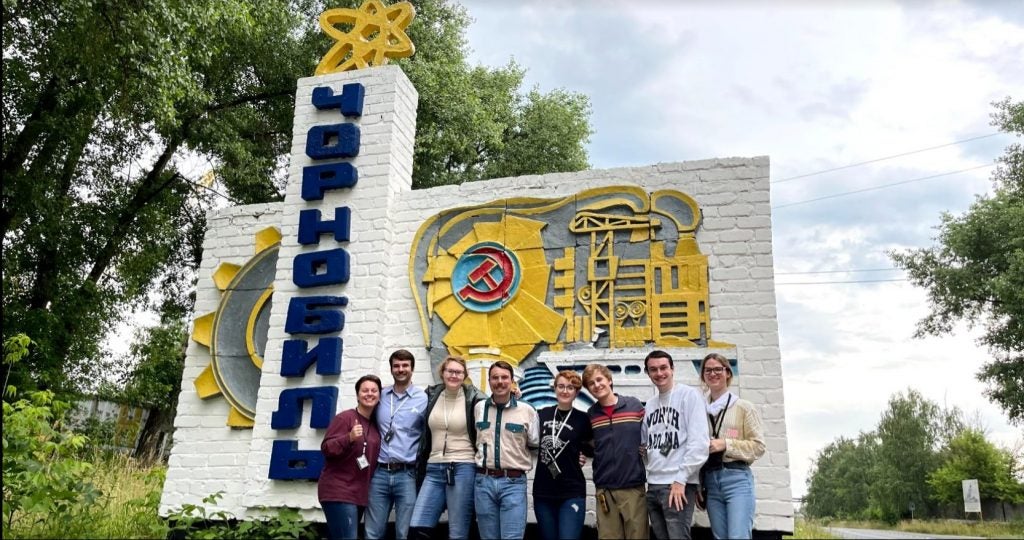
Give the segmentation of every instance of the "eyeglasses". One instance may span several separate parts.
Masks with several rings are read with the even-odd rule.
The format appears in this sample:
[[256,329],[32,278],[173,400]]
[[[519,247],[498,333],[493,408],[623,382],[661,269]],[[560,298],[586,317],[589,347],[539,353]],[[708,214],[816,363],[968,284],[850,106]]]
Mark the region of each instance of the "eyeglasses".
[[576,387],[572,385],[564,385],[560,384],[554,388],[558,391],[575,391]]
[[462,370],[444,369],[444,373],[449,376],[463,376],[466,372]]
[[709,367],[704,369],[704,375],[715,374],[722,374],[727,371],[725,367]]

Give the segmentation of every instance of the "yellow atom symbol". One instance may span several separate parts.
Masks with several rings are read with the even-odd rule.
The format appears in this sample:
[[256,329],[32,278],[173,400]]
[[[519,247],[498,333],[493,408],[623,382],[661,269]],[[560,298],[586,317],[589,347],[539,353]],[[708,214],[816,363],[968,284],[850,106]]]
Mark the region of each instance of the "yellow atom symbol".
[[[359,9],[339,8],[327,10],[320,15],[319,24],[328,35],[337,41],[316,67],[315,76],[387,64],[387,58],[402,58],[411,56],[415,51],[415,47],[405,31],[415,15],[414,7],[408,2],[402,2],[386,8],[379,0],[366,0]],[[350,27],[347,31],[335,25]]]

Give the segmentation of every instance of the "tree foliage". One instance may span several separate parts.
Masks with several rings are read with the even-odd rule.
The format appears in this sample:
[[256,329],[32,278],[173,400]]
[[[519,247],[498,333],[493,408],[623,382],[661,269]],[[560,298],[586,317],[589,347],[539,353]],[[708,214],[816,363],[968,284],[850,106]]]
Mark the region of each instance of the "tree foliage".
[[814,469],[808,480],[808,489],[805,498],[804,512],[811,517],[835,517],[847,519],[856,519],[866,515],[869,508],[869,494],[871,487],[875,482],[874,472],[875,456],[878,450],[878,437],[873,433],[861,433],[855,440],[841,437],[821,450],[816,457]]
[[186,325],[180,319],[169,319],[156,326],[138,329],[134,341],[129,349],[129,357],[127,364],[133,367],[124,377],[120,398],[130,403],[155,410],[174,411],[176,407],[178,391],[180,387],[188,335]]
[[[985,328],[980,341],[991,349],[994,357],[978,372],[978,378],[988,384],[987,395],[1004,409],[1013,422],[1024,423],[1024,147],[1018,142],[1007,147],[992,176],[994,187],[991,195],[980,195],[963,215],[942,214],[935,246],[890,254],[896,265],[908,271],[911,282],[927,290],[931,311],[918,325],[918,336],[948,334],[956,322],[963,321]],[[1020,137],[1024,132],[1024,102],[1013,102],[1008,98],[995,104],[994,124],[1004,131]]]
[[870,490],[871,507],[880,518],[894,522],[913,505],[919,516],[931,510],[926,481],[929,474],[937,468],[940,436],[944,422],[941,409],[934,403],[926,399],[917,390],[909,389],[905,396],[899,393],[891,397],[876,429],[879,443],[878,447],[875,476],[876,480]]
[[981,431],[976,429],[966,429],[953,439],[948,446],[944,463],[929,475],[927,483],[935,500],[942,503],[959,504],[963,501],[962,481],[966,479],[977,479],[981,498],[987,500],[999,500],[1014,503],[1024,503],[1024,485],[1015,478],[1015,460],[1011,453],[994,445],[986,439]]
[[1019,503],[1024,486],[1017,479],[1021,464],[1017,456],[990,443],[979,428],[967,424],[958,408],[945,409],[925,398],[914,389],[892,396],[875,429],[854,439],[840,437],[819,452],[808,477],[804,511],[808,516],[895,521],[909,514],[913,504],[915,517],[934,517],[940,514],[942,505],[962,502],[961,480],[971,478],[979,479],[983,499]]
[[[102,363],[101,339],[130,311],[158,298],[164,319],[185,320],[191,309],[195,270],[200,260],[206,215],[216,196],[197,181],[205,175],[222,198],[241,204],[280,200],[290,146],[296,78],[308,76],[330,43],[316,24],[318,14],[329,5],[317,0],[64,0],[57,2],[3,2],[3,179],[0,233],[3,239],[3,336],[27,333],[37,344],[10,377],[13,384],[64,391],[91,385]],[[420,0],[410,32],[418,53],[400,63],[420,93],[413,176],[417,188],[498,176],[585,169],[589,106],[584,96],[558,90],[546,94],[520,91],[524,71],[514,64],[495,69],[468,66],[464,31],[470,20],[463,9],[447,0]]]

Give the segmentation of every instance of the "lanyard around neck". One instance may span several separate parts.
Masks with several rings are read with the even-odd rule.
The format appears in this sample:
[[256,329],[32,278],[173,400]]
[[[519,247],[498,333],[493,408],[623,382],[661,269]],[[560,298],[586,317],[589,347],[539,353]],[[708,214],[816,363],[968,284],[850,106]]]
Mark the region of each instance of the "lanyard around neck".
[[[573,410],[571,407],[570,409],[560,424],[556,434],[555,427],[557,420],[557,415],[558,409],[556,408],[553,414],[553,417],[551,425],[552,445],[554,444],[554,441],[561,441],[560,435],[572,414]],[[550,451],[546,451],[550,457],[552,462],[556,461],[560,455],[568,445],[567,443],[560,446],[557,453],[552,454]]]
[[409,393],[408,388],[404,395],[399,398],[399,406],[397,410],[394,407],[394,401],[395,393],[392,387],[389,405],[390,410],[389,429],[393,424],[394,418],[402,409],[407,402],[407,398],[409,397]]
[[712,421],[712,438],[719,438],[719,434],[723,423],[724,423],[724,417],[728,409],[731,399],[732,395],[731,394],[727,397],[727,401],[724,407]]

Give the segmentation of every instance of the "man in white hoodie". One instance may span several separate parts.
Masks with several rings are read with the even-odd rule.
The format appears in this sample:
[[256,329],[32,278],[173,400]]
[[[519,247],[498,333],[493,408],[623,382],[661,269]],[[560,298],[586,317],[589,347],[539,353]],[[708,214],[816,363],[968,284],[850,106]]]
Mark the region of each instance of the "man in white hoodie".
[[647,401],[641,436],[647,447],[647,504],[652,531],[659,539],[691,539],[691,523],[698,490],[700,468],[708,458],[710,440],[703,398],[697,390],[684,384],[675,384],[673,359],[666,351],[654,350],[645,357],[645,370],[659,392]]

